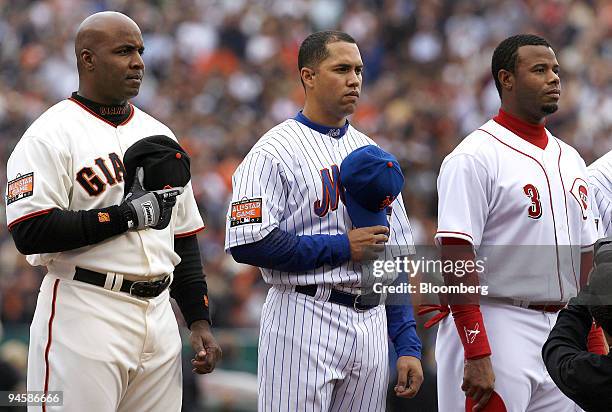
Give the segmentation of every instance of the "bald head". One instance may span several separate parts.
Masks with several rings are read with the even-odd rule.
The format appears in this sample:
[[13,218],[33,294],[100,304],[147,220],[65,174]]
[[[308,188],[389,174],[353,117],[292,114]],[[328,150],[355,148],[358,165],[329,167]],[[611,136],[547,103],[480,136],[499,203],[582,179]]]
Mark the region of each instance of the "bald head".
[[79,93],[84,92],[96,99],[91,99],[100,103],[109,102],[125,102],[127,98],[137,95],[144,71],[144,64],[141,55],[144,51],[144,46],[141,32],[137,24],[129,17],[121,13],[109,11],[105,11],[88,16],[80,25],[77,31],[75,41],[75,49],[79,79]]
[[80,72],[80,65],[81,61],[80,56],[83,49],[88,49],[93,50],[121,32],[129,32],[136,31],[140,33],[138,25],[130,18],[122,13],[111,11],[106,11],[93,14],[85,19],[78,28],[75,41],[75,51],[77,59],[77,63]]

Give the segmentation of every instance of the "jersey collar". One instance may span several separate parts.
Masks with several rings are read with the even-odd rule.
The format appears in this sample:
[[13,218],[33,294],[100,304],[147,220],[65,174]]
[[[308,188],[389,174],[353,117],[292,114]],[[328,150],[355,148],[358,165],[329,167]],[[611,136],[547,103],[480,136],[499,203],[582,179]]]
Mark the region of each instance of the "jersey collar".
[[69,99],[69,100],[73,101],[96,117],[115,127],[126,124],[132,117],[134,110],[130,103],[126,102],[124,105],[112,106],[102,105],[79,95],[74,91]]
[[344,136],[348,130],[349,124],[348,120],[346,120],[345,125],[340,128],[329,127],[318,124],[312,121],[305,116],[301,110],[300,110],[293,119],[316,131],[322,134],[338,139]]
[[511,115],[500,108],[498,115],[493,118],[493,120],[526,141],[542,149],[546,148],[548,141],[548,135],[547,135],[543,124],[534,124],[526,122],[516,117]]

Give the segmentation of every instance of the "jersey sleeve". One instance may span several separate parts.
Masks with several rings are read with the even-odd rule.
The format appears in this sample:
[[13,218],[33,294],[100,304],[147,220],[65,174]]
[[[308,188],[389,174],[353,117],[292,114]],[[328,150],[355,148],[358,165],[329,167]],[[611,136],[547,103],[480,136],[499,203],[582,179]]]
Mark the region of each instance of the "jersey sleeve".
[[473,155],[461,154],[446,159],[441,168],[437,183],[438,195],[438,229],[435,236],[436,242],[439,243],[439,239],[445,237],[452,237],[466,240],[476,247],[480,245],[484,228],[488,214],[489,192],[488,174],[484,166]]
[[55,208],[65,210],[69,208],[72,185],[69,170],[70,164],[69,159],[61,154],[59,150],[53,147],[42,139],[34,137],[25,137],[20,140],[9,158],[7,165],[6,209],[7,221],[9,229],[15,224],[24,220],[46,213]]
[[608,236],[612,236],[612,191],[604,184],[610,181],[603,174],[595,171],[590,171],[589,176],[589,185],[591,189],[592,195],[590,199],[593,212],[598,228],[598,233],[600,237]]
[[233,192],[227,215],[225,248],[227,252],[232,247],[256,242],[262,239],[278,226],[284,215],[286,202],[288,195],[288,185],[287,176],[279,160],[266,153],[256,151],[248,154],[235,172],[232,180]]
[[400,193],[394,203],[392,203],[389,240],[387,245],[392,246],[394,256],[408,256],[416,253],[415,249],[414,240],[412,234],[412,230],[406,211],[402,196]]
[[194,195],[191,182],[189,182],[185,187],[184,193],[179,198],[177,205],[176,224],[175,222],[174,235],[176,237],[185,237],[194,234],[203,229],[205,225],[199,211]]

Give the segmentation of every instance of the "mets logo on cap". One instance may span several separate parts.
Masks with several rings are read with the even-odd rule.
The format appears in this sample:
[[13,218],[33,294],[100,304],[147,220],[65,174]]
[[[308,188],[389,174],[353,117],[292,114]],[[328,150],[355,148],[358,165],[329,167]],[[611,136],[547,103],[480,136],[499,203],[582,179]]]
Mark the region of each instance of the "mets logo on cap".
[[387,218],[387,209],[400,193],[404,184],[404,177],[397,159],[391,154],[374,145],[368,145],[357,149],[350,153],[343,161],[340,168],[340,179],[344,192],[344,202],[354,227],[364,227],[380,225],[389,226],[389,222]]

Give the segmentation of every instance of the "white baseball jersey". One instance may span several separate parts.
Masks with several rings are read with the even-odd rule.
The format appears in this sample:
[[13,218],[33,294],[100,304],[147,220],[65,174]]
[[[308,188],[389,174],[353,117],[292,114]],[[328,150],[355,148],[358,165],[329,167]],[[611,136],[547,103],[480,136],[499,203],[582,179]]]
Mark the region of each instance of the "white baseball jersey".
[[[15,148],[8,161],[7,172],[7,220],[9,228],[14,224],[57,208],[64,210],[86,210],[106,207],[120,204],[124,195],[123,179],[125,170],[122,160],[125,150],[138,140],[151,135],[166,135],[176,140],[170,129],[152,117],[132,105],[132,116],[123,124],[116,127],[98,117],[74,100],[67,99],[51,107],[30,126]],[[203,225],[189,182],[183,194],[179,196],[169,226],[163,230],[150,229],[138,231],[130,231],[97,244],[59,253],[30,255],[26,258],[33,265],[46,265],[52,273],[64,274],[71,279],[75,266],[103,273],[110,272],[141,276],[156,276],[172,273],[180,258],[174,251],[174,237],[196,233]]]
[[[460,238],[473,243],[478,259],[486,259],[485,272],[479,275],[480,284],[489,286],[489,296],[480,298],[480,307],[492,353],[491,360],[495,377],[495,389],[509,412],[572,412],[577,410],[574,403],[562,394],[547,373],[540,354],[542,346],[556,321],[557,313],[527,308],[532,302],[565,302],[577,293],[580,282],[580,256],[582,247],[591,245],[598,239],[590,205],[585,163],[575,150],[547,132],[548,142],[544,150],[526,141],[495,121],[491,120],[463,140],[443,162],[438,180],[439,207],[437,240],[444,237]],[[438,406],[441,411],[464,412],[466,396],[461,387],[464,371],[464,348],[451,315],[439,324],[436,345],[436,352],[438,389]]]
[[598,229],[600,229],[600,236],[612,236],[612,151],[610,151],[588,167],[589,182],[592,193],[593,204],[594,213],[598,213]]
[[583,160],[573,148],[551,135],[545,151],[517,136],[496,122],[491,120],[465,138],[443,162],[438,180],[439,203],[437,239],[444,237],[454,237],[466,240],[473,244],[480,258],[487,258],[486,271],[480,277],[481,285],[489,285],[489,297],[501,296],[536,302],[564,302],[576,295],[580,280],[580,249],[593,244],[598,238],[589,201],[586,167]]
[[[320,133],[293,119],[289,119],[270,130],[261,138],[247,155],[233,175],[233,195],[228,214],[225,249],[261,240],[275,228],[297,235],[329,234],[334,235],[348,232],[352,227],[349,215],[341,200],[339,182],[339,166],[347,155],[357,148],[375,143],[350,125],[344,137],[336,138]],[[350,261],[334,269],[326,265],[307,272],[284,272],[262,268],[264,280],[270,284],[307,285],[316,284],[334,284],[350,288],[359,286],[361,278],[361,265]],[[399,245],[393,253],[407,255],[414,253],[412,234],[401,194],[392,204],[389,240],[388,245]]]
[[[171,274],[181,258],[174,252],[174,237],[196,233],[203,225],[190,184],[177,200],[169,226],[163,230],[148,229],[127,232],[93,245],[59,253],[30,255],[26,258],[32,265],[47,265],[48,272],[41,287],[31,328],[28,362],[27,389],[33,391],[64,391],[63,407],[45,406],[42,410],[83,411],[86,407],[90,412],[143,410],[154,411],[178,411],[181,407],[181,342],[177,324],[169,300],[169,290],[152,299],[140,298],[117,291],[124,276],[147,277]],[[123,198],[125,168],[122,162],[124,151],[138,140],[148,136],[163,134],[175,139],[169,128],[131,105],[131,116],[119,126],[111,124],[74,100],[69,99],[54,105],[30,126],[10,156],[7,168],[7,219],[9,226],[57,208],[64,210],[88,210],[121,204]],[[75,266],[107,274],[108,289],[73,280]],[[110,217],[101,212],[98,216],[101,222]]]

